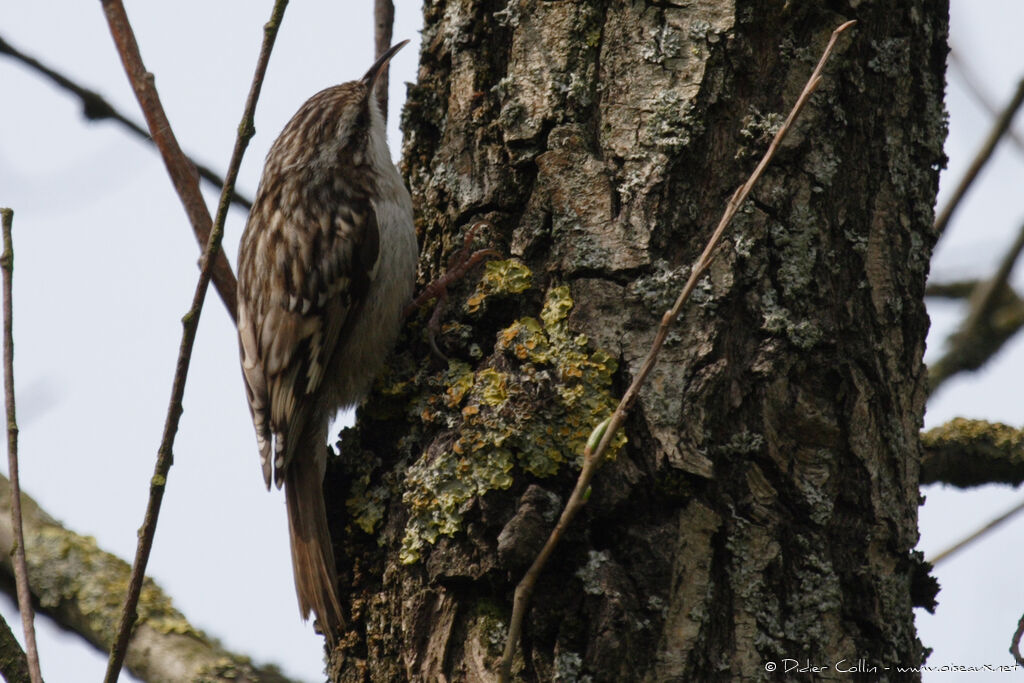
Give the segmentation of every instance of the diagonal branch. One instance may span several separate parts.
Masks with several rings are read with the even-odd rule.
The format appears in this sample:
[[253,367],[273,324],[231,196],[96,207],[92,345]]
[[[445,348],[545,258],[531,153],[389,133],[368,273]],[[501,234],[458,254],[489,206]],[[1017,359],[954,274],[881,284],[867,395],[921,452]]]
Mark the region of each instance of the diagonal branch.
[[951,546],[927,559],[932,565],[936,566],[994,530],[1017,515],[1024,510],[1024,502],[1020,502],[1009,510],[1001,514]]
[[3,284],[3,340],[4,386],[6,409],[9,469],[12,492],[11,519],[15,539],[14,560],[17,600],[25,637],[27,661],[30,677],[33,683],[42,683],[34,625],[34,615],[28,578],[22,520],[21,499],[18,469],[18,430],[16,415],[13,364],[14,352],[13,333],[12,288],[14,259],[12,237],[13,210],[6,208],[0,210],[3,238],[3,252],[0,256]]
[[[153,75],[146,70],[121,0],[101,0],[119,54],[154,141],[160,152],[172,181],[185,209],[197,239],[204,247],[210,243],[212,219],[199,189],[197,170],[180,148],[164,111],[154,84]],[[211,275],[216,288],[233,320],[236,315],[236,279],[224,254],[218,251],[214,253]],[[224,186],[234,185],[230,179]]]
[[[28,565],[33,595],[42,612],[101,651],[110,650],[119,616],[119,604],[109,598],[127,584],[131,568],[125,561],[97,546],[95,539],[81,535],[62,526],[41,508],[35,500],[23,492],[22,503]],[[245,656],[225,650],[216,640],[195,627],[174,607],[169,596],[150,579],[143,587],[142,619],[133,636],[126,660],[126,668],[143,681],[207,681],[211,683],[291,683],[272,666],[257,667]],[[10,522],[11,486],[6,477],[0,476],[0,586],[8,585],[13,575],[12,551],[14,544],[14,530]]]
[[990,279],[979,282],[971,291],[969,311],[960,328],[949,340],[949,350],[929,369],[930,391],[934,392],[944,381],[960,371],[977,369],[996,353],[1008,339],[1024,325],[1024,304],[1009,285],[1009,278],[1024,248],[1024,224],[1022,224],[1014,242],[1003,257],[996,271]]
[[820,83],[822,70],[840,34],[857,22],[848,21],[834,30],[820,59],[787,118],[776,134],[764,156],[747,181],[733,194],[719,223],[691,270],[689,277],[672,308],[664,314],[651,348],[640,369],[622,398],[612,416],[596,427],[585,448],[583,465],[575,486],[557,524],[537,557],[515,590],[512,615],[504,651],[499,670],[499,681],[506,683],[510,680],[512,661],[522,628],[522,622],[537,579],[571,521],[585,504],[590,484],[605,454],[655,363],[672,325],[700,279],[711,265],[717,247],[726,229],[771,160],[808,99]]
[[[961,57],[961,52],[951,44],[948,56],[949,64],[959,73],[966,88],[983,109],[992,117],[997,117],[1000,113],[989,94],[982,88],[980,79],[965,59]],[[1007,132],[1008,138],[1012,141],[1019,151],[1024,152],[1024,138],[1011,126]]]
[[[200,264],[200,275],[189,311],[183,319],[183,331],[164,431],[150,488],[150,497],[138,544],[130,582],[116,641],[112,649],[105,680],[109,683],[117,682],[137,615],[136,609],[153,540],[168,473],[173,461],[173,444],[182,411],[182,401],[192,350],[207,289],[218,263],[227,263],[219,248],[233,188],[244,152],[254,132],[254,113],[273,46],[288,0],[276,0],[270,19],[264,27],[264,38],[219,203],[216,222],[212,226]],[[162,121],[167,125],[160,133],[168,144],[176,145],[154,87],[152,75],[145,71],[133,33],[121,0],[103,0],[104,10],[127,73],[154,132],[154,122]],[[193,173],[187,187],[198,191]],[[234,294],[232,290],[229,306],[234,311]],[[177,185],[180,178],[176,178],[169,162],[172,178]],[[200,205],[208,221],[209,216],[200,198]]]
[[1024,78],[1018,84],[1016,92],[1007,105],[1000,114],[989,135],[984,142],[951,196],[936,218],[933,229],[938,237],[942,235],[958,206],[1003,137],[1010,128],[1016,113],[1024,101]]
[[[152,144],[154,141],[147,131],[121,113],[100,94],[81,85],[16,48],[0,36],[0,54],[5,54],[43,75],[60,87],[78,97],[82,105],[82,112],[85,118],[91,121],[108,119],[118,122],[139,137]],[[224,180],[217,173],[208,167],[193,161],[200,176],[219,190],[224,186]],[[236,190],[232,190],[232,202],[248,211],[251,207],[251,201]]]

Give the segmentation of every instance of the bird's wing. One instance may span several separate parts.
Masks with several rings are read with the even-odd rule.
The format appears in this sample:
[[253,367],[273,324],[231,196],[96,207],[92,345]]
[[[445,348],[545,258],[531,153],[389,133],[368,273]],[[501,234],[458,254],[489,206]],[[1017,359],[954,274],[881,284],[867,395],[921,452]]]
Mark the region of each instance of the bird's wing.
[[379,233],[376,215],[369,199],[346,197],[324,211],[284,211],[278,201],[269,212],[271,194],[260,193],[249,219],[240,250],[238,323],[243,373],[256,432],[265,482],[269,488],[272,477],[279,487],[306,422],[318,408],[318,393],[346,323],[363,302],[379,256]]

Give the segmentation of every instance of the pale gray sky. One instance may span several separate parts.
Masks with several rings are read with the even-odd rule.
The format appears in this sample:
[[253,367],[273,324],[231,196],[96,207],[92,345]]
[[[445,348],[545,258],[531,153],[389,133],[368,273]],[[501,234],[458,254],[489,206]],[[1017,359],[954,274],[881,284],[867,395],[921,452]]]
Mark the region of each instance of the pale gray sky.
[[[56,516],[126,559],[133,555],[167,403],[180,329],[195,283],[198,249],[157,154],[112,123],[85,124],[76,101],[8,59],[0,60],[0,204],[15,208],[15,312],[23,487]],[[323,680],[319,640],[297,616],[281,495],[264,491],[238,369],[235,332],[212,291],[198,335],[182,422],[150,570],[192,622],[260,661],[278,662],[289,675],[308,681]],[[215,169],[226,167],[271,2],[219,3],[185,0],[174,3],[127,3],[143,54],[183,148]],[[372,60],[371,2],[290,3],[257,111],[257,131],[242,166],[239,188],[253,194],[266,150],[289,116],[307,97],[325,86],[361,76]],[[935,650],[930,665],[1009,664],[1008,642],[1024,606],[1017,539],[1024,533],[1024,522],[1018,520],[940,568],[939,612],[917,618],[922,641]],[[99,4],[57,0],[41,3],[3,1],[3,37],[109,98],[137,121],[141,116],[111,42]],[[1024,218],[1019,190],[1024,163],[1017,151],[1005,146],[961,208],[932,265],[936,280],[988,273]],[[952,39],[998,102],[1006,102],[1024,71],[1019,35],[1024,6],[1015,0],[953,1]],[[1019,382],[1024,370],[1024,341],[1017,340],[981,373],[951,381],[929,404],[928,426],[961,414],[1022,425]],[[1024,496],[1002,486],[966,494],[931,486],[921,514],[922,550],[936,552]],[[957,179],[991,124],[952,74],[949,79],[950,167],[943,175],[943,191]],[[38,619],[44,675],[51,681],[100,680],[106,658]],[[393,153],[399,153],[398,113],[407,81],[414,80],[421,18],[419,1],[397,0],[395,38],[414,40],[392,61],[390,137]],[[929,356],[933,358],[961,309],[958,305],[933,306]],[[245,216],[237,209],[229,216],[225,248],[233,263]],[[0,606],[9,623],[18,624],[10,604]],[[955,680],[937,673],[924,680]]]

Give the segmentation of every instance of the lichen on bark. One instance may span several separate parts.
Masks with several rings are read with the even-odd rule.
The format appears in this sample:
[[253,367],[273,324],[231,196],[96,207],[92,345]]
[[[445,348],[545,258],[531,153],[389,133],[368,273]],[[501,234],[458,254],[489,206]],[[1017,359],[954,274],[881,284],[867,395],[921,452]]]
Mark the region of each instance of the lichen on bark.
[[513,589],[573,484],[573,468],[565,466],[640,365],[663,313],[736,186],[747,176],[781,116],[795,100],[833,28],[851,18],[860,22],[841,42],[801,120],[744,208],[659,358],[626,426],[627,441],[597,475],[589,501],[538,583],[515,672],[521,680],[663,680],[760,679],[767,660],[865,658],[882,666],[919,664],[923,652],[912,627],[917,531],[919,432],[926,389],[923,290],[933,237],[930,228],[944,133],[942,98],[946,19],[943,8],[925,2],[768,5],[704,0],[688,3],[437,0],[426,3],[420,74],[404,114],[404,166],[417,207],[423,279],[440,273],[473,222],[489,222],[476,238],[509,256],[453,291],[438,340],[449,362],[437,365],[422,337],[423,317],[412,324],[377,395],[361,410],[358,428],[346,433],[326,486],[361,504],[334,513],[340,564],[355,616],[333,680],[490,680]]

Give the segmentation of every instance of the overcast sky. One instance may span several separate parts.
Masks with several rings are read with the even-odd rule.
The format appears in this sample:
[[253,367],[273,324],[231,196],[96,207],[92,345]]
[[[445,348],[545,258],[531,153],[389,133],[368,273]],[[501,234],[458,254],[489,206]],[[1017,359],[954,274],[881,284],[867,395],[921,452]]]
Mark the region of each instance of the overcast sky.
[[[0,205],[14,207],[16,363],[23,487],[56,517],[123,558],[132,558],[164,417],[184,314],[195,286],[198,248],[157,154],[113,123],[84,123],[77,101],[9,59],[0,59]],[[298,680],[322,681],[321,642],[298,616],[292,582],[283,497],[263,487],[241,382],[233,326],[212,289],[200,325],[175,453],[149,573],[170,593],[189,620],[260,662],[273,661]],[[127,3],[142,51],[182,148],[211,167],[225,169],[272,2],[217,3],[186,0],[173,3]],[[242,166],[238,188],[253,195],[267,148],[290,116],[308,96],[328,85],[360,77],[373,60],[371,2],[290,3],[268,72],[256,118],[257,131]],[[943,586],[938,613],[917,618],[922,641],[935,650],[930,665],[1008,665],[1007,644],[1024,606],[1019,576],[1022,522],[1018,520],[941,567],[937,574]],[[0,36],[103,95],[131,117],[143,121],[110,39],[99,2],[4,2]],[[962,206],[933,263],[933,280],[988,274],[1024,219],[1019,190],[1024,168],[1021,153],[1006,145]],[[1006,102],[1024,71],[1019,35],[1024,9],[1020,2],[953,0],[952,41],[998,103]],[[961,414],[1022,425],[1019,382],[1024,370],[1024,343],[1018,339],[981,373],[951,381],[929,404],[929,427]],[[922,550],[934,554],[1023,496],[1003,486],[966,494],[931,486],[921,513]],[[943,174],[943,192],[959,177],[991,124],[953,73],[949,79],[949,170]],[[105,658],[38,618],[44,677],[53,682],[101,679]],[[392,62],[390,140],[396,158],[401,148],[397,122],[406,82],[414,80],[421,18],[418,1],[398,0],[395,40],[413,40]],[[934,357],[962,309],[959,305],[933,306],[928,358]],[[233,209],[226,228],[225,249],[233,263],[245,215]],[[7,603],[0,611],[16,627],[15,610]]]

